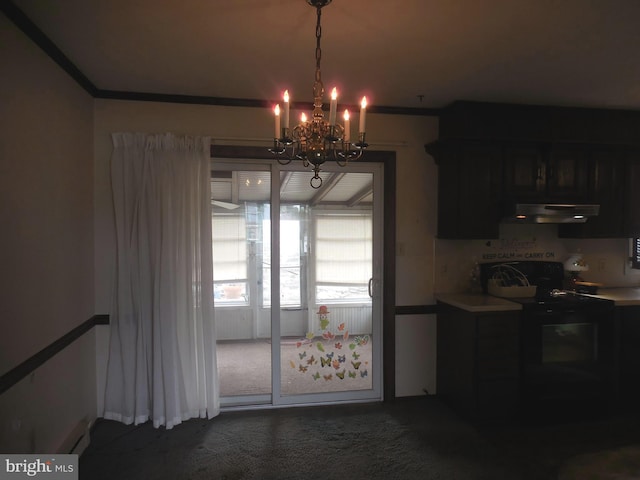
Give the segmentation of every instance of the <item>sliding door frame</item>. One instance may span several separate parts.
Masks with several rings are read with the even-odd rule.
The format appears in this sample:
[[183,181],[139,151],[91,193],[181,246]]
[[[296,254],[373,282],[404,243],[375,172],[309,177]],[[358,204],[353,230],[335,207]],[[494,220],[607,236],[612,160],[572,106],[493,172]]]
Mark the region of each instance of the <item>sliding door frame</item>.
[[[395,305],[396,263],[395,259],[396,243],[396,151],[367,151],[363,156],[367,163],[382,163],[384,174],[384,231],[382,272],[384,289],[382,293],[383,301],[383,309],[382,316],[383,396],[385,401],[395,400]],[[211,158],[219,159],[273,160],[273,155],[264,147],[256,147],[232,145],[211,145]]]

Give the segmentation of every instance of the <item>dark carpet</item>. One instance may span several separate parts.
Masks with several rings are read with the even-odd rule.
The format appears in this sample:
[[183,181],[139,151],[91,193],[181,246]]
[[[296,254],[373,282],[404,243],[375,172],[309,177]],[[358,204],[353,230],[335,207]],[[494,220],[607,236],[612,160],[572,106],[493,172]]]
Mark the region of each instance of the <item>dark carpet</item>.
[[209,479],[351,479],[536,480],[556,479],[563,464],[574,456],[640,442],[640,420],[627,418],[545,426],[528,426],[476,427],[462,420],[434,397],[421,397],[382,403],[227,412],[211,420],[190,420],[170,430],[153,428],[149,423],[138,426],[126,426],[112,421],[98,421],[92,432],[91,443],[80,459],[80,479],[186,479],[200,480]]

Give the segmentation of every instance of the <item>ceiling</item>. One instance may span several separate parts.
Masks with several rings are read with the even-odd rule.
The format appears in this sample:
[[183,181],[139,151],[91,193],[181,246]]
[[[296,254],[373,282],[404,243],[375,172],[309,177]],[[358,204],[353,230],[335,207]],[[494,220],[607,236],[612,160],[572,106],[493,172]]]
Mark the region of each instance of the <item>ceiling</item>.
[[[592,107],[640,109],[640,1],[630,0],[336,0],[322,10],[322,77],[327,91],[336,85],[340,93],[339,104],[356,105],[360,97],[366,94],[372,107],[397,107],[401,109],[437,109],[457,100],[469,100]],[[15,4],[68,58],[98,90],[276,101],[286,87],[294,100],[311,103],[315,64],[315,33],[316,11],[303,0],[64,0],[12,0]]]
[[[373,201],[373,176],[369,173],[342,172],[338,173],[320,172],[322,183],[321,188],[317,189],[310,188],[309,182],[311,175],[308,171],[300,172],[290,171],[280,173],[280,182],[281,188],[279,200],[281,204],[303,204],[313,207],[320,205],[361,209],[370,209]],[[245,203],[264,202],[269,203],[271,192],[270,172],[234,169],[225,171],[212,171],[211,188],[211,199],[215,212],[232,211]]]

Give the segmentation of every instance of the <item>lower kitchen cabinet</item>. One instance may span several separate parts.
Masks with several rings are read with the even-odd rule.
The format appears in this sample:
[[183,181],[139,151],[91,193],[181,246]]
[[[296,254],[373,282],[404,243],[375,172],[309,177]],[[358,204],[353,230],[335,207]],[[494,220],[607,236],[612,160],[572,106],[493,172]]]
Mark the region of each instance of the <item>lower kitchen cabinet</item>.
[[472,421],[482,423],[493,423],[511,420],[516,416],[519,402],[520,360],[519,321],[519,313],[515,311],[497,312],[471,312],[439,302],[437,324],[437,384],[438,396],[454,410],[462,416]]
[[617,391],[618,389],[618,404],[622,410],[636,412],[640,411],[640,306],[625,306],[619,308],[617,335],[618,345],[618,356],[617,360],[618,366]]

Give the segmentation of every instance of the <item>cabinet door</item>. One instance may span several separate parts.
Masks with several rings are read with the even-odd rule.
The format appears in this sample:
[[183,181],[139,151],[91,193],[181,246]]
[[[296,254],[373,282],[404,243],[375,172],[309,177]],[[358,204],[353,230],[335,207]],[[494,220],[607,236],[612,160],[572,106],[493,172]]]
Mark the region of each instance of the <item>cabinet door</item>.
[[519,374],[520,339],[519,334],[519,314],[510,312],[483,314],[477,315],[477,370],[479,380],[492,380],[508,378],[517,378]]
[[520,202],[537,201],[545,190],[545,164],[541,149],[538,145],[512,145],[505,148],[504,156],[505,170],[505,192],[510,202]]
[[564,203],[585,202],[587,198],[588,162],[588,156],[583,148],[568,146],[555,146],[551,147],[537,144],[509,146],[505,151],[505,189],[508,195],[508,199],[513,202],[553,202]]
[[480,143],[457,143],[452,145],[440,145],[429,152],[434,156],[438,165],[438,237],[455,239],[490,238],[497,238],[499,234],[499,222],[502,213],[500,207],[502,176],[501,149],[497,146]]
[[588,196],[587,202],[600,205],[599,215],[589,219],[585,224],[575,224],[559,225],[559,236],[567,238],[619,238],[625,236],[626,223],[625,192],[624,186],[627,182],[628,174],[627,163],[625,152],[619,149],[598,148],[591,151],[589,165],[590,166]]
[[459,238],[477,239],[490,238],[499,238],[499,222],[502,215],[500,200],[502,195],[502,167],[501,150],[498,146],[479,144],[461,146],[458,155],[459,202],[458,221],[458,230]]
[[570,202],[583,203],[587,201],[589,160],[588,153],[586,149],[582,147],[566,146],[553,146],[550,151],[546,169],[546,197],[548,201],[559,202]]
[[640,153],[635,151],[628,154],[628,159],[626,180],[623,184],[625,185],[625,193],[622,204],[624,211],[624,236],[631,237],[635,237],[640,236]]
[[460,173],[454,147],[444,147],[439,145],[437,149],[429,151],[434,157],[438,166],[438,238],[458,238],[458,213],[459,195],[458,178]]
[[640,382],[638,382],[638,373],[640,370],[640,350],[637,348],[640,343],[640,307],[634,306],[621,307],[620,325],[618,334],[619,346],[619,376],[618,380],[619,384],[619,397],[620,403],[623,408],[631,408],[637,411],[639,410],[640,396]]

